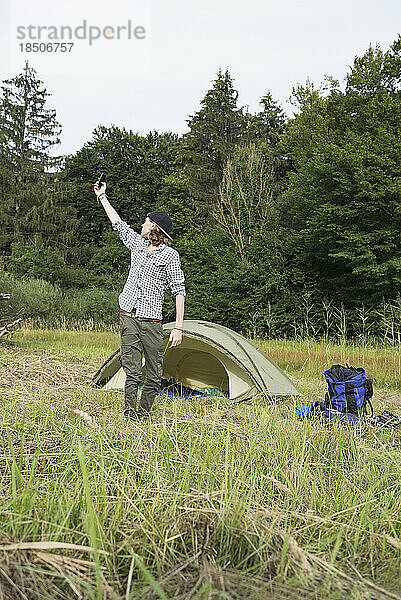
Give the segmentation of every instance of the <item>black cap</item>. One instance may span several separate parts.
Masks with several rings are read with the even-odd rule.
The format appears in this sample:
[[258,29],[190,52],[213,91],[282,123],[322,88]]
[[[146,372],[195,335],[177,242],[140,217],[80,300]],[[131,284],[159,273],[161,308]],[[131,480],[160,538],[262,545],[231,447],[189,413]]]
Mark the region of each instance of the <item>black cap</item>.
[[172,222],[170,217],[167,212],[161,211],[154,211],[147,214],[147,217],[156,224],[163,233],[170,239],[172,239],[169,233],[172,229]]

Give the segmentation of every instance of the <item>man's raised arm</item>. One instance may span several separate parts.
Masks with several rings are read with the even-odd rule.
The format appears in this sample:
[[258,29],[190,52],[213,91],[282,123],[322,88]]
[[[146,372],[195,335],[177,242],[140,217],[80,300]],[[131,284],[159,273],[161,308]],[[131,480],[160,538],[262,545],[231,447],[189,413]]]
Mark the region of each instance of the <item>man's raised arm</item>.
[[129,250],[134,250],[142,240],[141,236],[130,228],[126,222],[121,220],[121,218],[109,202],[105,193],[107,183],[103,182],[100,186],[96,182],[94,185],[94,191],[105,210],[112,224],[113,229],[117,231],[121,240]]
[[104,209],[112,224],[112,225],[117,222],[122,220],[121,219],[118,214],[109,202],[105,193],[106,187],[106,183],[102,181],[101,187],[96,184],[94,186],[94,191],[98,199],[101,203]]

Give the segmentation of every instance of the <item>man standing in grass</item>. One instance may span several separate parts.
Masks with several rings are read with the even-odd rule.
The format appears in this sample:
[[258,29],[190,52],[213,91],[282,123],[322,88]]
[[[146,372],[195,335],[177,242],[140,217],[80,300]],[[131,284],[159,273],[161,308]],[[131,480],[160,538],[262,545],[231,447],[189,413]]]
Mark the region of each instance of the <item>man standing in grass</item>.
[[[165,290],[169,287],[176,298],[176,326],[171,332],[169,340],[172,348],[182,342],[185,290],[184,279],[178,252],[170,246],[172,223],[168,214],[163,211],[154,211],[147,214],[140,234],[133,231],[119,216],[110,204],[105,193],[106,183],[94,184],[95,193],[105,210],[112,224],[122,241],[131,252],[131,264],[127,280],[119,297],[121,354],[122,364],[126,377],[124,392],[124,414],[126,418],[136,420],[150,415],[151,408],[161,383],[163,367],[163,343],[162,310]],[[145,358],[146,375],[139,405],[137,407],[137,391],[142,378],[142,352]]]

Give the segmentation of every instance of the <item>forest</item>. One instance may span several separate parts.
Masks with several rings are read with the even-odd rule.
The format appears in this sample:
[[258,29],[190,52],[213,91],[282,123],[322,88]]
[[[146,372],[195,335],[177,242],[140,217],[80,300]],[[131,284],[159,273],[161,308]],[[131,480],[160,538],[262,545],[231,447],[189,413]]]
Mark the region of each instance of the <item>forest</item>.
[[[46,84],[28,61],[21,73],[2,82],[0,105],[0,291],[11,299],[0,304],[1,320],[17,315],[50,324],[90,321],[105,326],[118,321],[118,297],[128,273],[129,255],[93,193],[93,184],[101,172],[105,174],[110,202],[124,220],[138,231],[149,210],[165,209],[173,219],[173,245],[180,253],[187,289],[185,317],[214,321],[249,335],[274,338],[313,337],[327,339],[378,339],[399,342],[401,259],[401,36],[387,50],[372,45],[360,56],[356,56],[342,82],[327,75],[319,85],[308,80],[291,88],[292,115],[286,114],[267,88],[256,113],[239,104],[239,93],[229,70],[219,70],[195,112],[186,118],[187,133],[150,131],[144,136],[124,127],[98,125],[84,145],[71,155],[56,154],[63,133],[55,109],[49,109]],[[174,319],[174,298],[170,294],[165,304],[164,321]]]

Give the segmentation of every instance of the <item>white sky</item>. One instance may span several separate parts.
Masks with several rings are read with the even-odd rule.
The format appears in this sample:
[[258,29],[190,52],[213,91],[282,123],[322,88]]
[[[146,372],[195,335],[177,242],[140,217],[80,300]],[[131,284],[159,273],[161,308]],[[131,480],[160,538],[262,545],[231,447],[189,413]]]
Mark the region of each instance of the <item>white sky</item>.
[[[187,130],[185,119],[199,108],[199,103],[220,68],[228,68],[240,93],[239,105],[248,105],[251,111],[256,111],[261,97],[268,89],[288,112],[291,108],[286,103],[296,82],[304,83],[307,77],[318,84],[326,73],[342,80],[355,56],[364,52],[371,43],[379,43],[385,50],[401,30],[401,0],[395,0],[268,0],[130,0],[71,0],[61,3],[51,0],[0,0],[0,79],[9,78],[20,72],[27,58],[50,93],[49,106],[56,108],[57,116],[63,127],[62,143],[58,153],[73,153],[87,141],[96,126],[114,124],[143,134],[151,130],[183,132]],[[125,25],[130,18],[133,26],[144,25],[147,36],[142,40],[97,40],[90,46],[84,40],[77,40],[71,53],[21,53],[16,31],[17,26],[38,25],[82,25],[84,18],[90,26]]]

